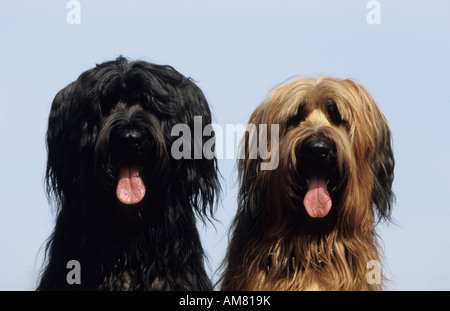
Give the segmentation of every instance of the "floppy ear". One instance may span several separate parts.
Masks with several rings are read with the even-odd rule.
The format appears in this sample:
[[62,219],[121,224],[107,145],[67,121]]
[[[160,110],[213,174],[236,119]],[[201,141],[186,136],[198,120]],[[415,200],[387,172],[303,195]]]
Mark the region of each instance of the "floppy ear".
[[184,169],[178,171],[187,175],[183,177],[192,205],[202,219],[208,215],[213,215],[214,206],[220,192],[220,184],[218,178],[217,160],[214,152],[215,148],[215,133],[211,125],[212,119],[210,108],[203,93],[197,85],[190,79],[186,79],[179,87],[179,96],[178,100],[181,106],[180,114],[184,115],[184,123],[190,126],[191,132],[191,159],[182,160],[180,165],[184,165]]
[[75,165],[74,161],[76,161],[74,153],[76,152],[71,145],[73,140],[72,136],[77,134],[67,130],[69,120],[71,100],[73,99],[73,91],[76,85],[72,83],[58,92],[53,101],[49,117],[46,139],[48,156],[46,172],[46,187],[49,195],[52,191],[57,198],[61,199],[64,193],[66,196],[73,181],[68,179],[66,176],[74,176]]
[[47,134],[46,139],[48,156],[46,174],[46,184],[48,193],[53,192],[57,198],[69,197],[80,179],[82,179],[86,171],[81,169],[85,164],[88,159],[87,155],[89,154],[95,140],[97,128],[91,124],[95,124],[94,120],[99,117],[98,92],[94,91],[94,87],[88,84],[89,80],[86,78],[95,70],[92,69],[85,72],[76,80],[58,92],[53,101],[49,117]]
[[256,151],[258,146],[259,134],[259,125],[266,123],[264,118],[266,106],[268,105],[268,99],[258,106],[252,114],[250,118],[243,138],[240,143],[239,150],[238,171],[240,184],[239,199],[240,204],[239,208],[244,215],[257,217],[261,211],[262,208],[260,199],[263,189],[261,189],[261,178],[257,178],[260,171],[260,167],[261,159]]
[[[354,111],[359,113],[359,122],[365,125],[360,127],[358,136],[361,142],[368,142],[367,148],[368,152],[365,157],[370,157],[372,161],[372,202],[380,220],[390,218],[391,210],[395,197],[392,189],[392,185],[394,177],[394,170],[395,162],[392,147],[391,133],[387,121],[374,100],[364,86],[358,84],[351,80],[344,80],[343,82],[351,91],[356,91],[355,96],[360,100],[364,107]],[[366,162],[367,158],[362,159]]]
[[395,162],[391,144],[391,132],[385,119],[381,114],[381,119],[379,123],[380,131],[379,129],[380,135],[379,145],[376,149],[374,172],[375,182],[373,186],[372,198],[377,212],[380,219],[390,219],[392,205],[395,199],[392,189],[392,185],[394,177],[394,170]]

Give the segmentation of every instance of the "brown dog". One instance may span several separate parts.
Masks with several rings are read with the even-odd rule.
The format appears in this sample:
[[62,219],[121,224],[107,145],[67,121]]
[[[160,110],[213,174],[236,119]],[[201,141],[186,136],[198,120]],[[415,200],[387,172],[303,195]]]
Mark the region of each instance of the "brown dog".
[[[279,167],[272,170],[261,170],[259,165],[265,161],[259,157],[247,157],[239,162],[240,187],[238,212],[234,221],[232,237],[225,261],[225,272],[222,279],[222,289],[227,290],[375,290],[382,289],[382,282],[385,278],[380,270],[381,258],[375,226],[378,220],[389,219],[394,196],[391,188],[393,180],[394,160],[391,144],[391,133],[386,120],[373,99],[364,87],[352,81],[325,77],[317,79],[301,79],[276,88],[270,95],[252,114],[248,124],[267,125],[270,132],[274,125],[278,125],[279,141],[267,140],[265,148],[279,152]],[[244,153],[249,156],[249,145],[258,133],[250,132],[245,137]]]

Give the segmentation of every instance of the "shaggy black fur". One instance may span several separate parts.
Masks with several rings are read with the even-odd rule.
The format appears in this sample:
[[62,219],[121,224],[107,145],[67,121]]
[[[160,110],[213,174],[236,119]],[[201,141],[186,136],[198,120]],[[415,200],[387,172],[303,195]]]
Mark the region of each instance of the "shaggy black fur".
[[[103,63],[81,74],[79,78],[58,93],[53,102],[49,119],[47,137],[48,159],[46,174],[47,191],[57,206],[56,225],[46,247],[47,261],[37,290],[211,290],[212,286],[204,267],[204,255],[196,225],[196,215],[205,220],[211,218],[219,189],[217,165],[216,159],[174,159],[171,155],[171,144],[180,137],[170,135],[174,124],[186,124],[192,129],[195,116],[201,116],[203,126],[211,123],[211,113],[204,95],[194,83],[171,67],[152,64],[144,61],[129,62],[122,56],[113,61]],[[138,168],[146,189],[145,197],[137,204],[127,205],[120,202],[116,193],[120,171],[127,167]],[[81,284],[69,285],[65,278],[70,271],[66,266],[69,260],[77,260],[81,266]],[[203,143],[212,137],[206,137],[201,141],[192,139],[190,147],[194,150],[194,143]]]

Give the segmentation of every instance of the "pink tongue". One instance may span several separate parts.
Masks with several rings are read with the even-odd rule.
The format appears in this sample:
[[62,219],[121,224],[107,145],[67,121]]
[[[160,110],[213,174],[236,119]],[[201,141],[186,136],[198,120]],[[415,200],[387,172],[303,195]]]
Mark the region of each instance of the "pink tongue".
[[125,167],[120,170],[120,175],[116,191],[116,195],[120,202],[131,205],[139,203],[144,198],[146,190],[145,185],[140,175],[140,171],[135,167]]
[[328,214],[330,210],[332,205],[332,201],[329,194],[327,190],[327,180],[322,178],[314,177],[310,179],[308,192],[306,194],[303,203],[306,210],[309,215],[314,218],[320,218],[324,217]]

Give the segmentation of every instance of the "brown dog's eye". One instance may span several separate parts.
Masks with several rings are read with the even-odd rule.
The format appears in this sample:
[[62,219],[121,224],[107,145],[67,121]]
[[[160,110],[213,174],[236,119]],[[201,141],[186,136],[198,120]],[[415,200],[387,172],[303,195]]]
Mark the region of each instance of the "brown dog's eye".
[[344,122],[341,116],[337,107],[336,103],[332,102],[329,102],[327,105],[327,112],[332,123],[338,125]]
[[288,122],[288,128],[298,126],[301,122],[305,120],[305,110],[303,106],[301,105],[300,105],[295,115],[290,118]]

